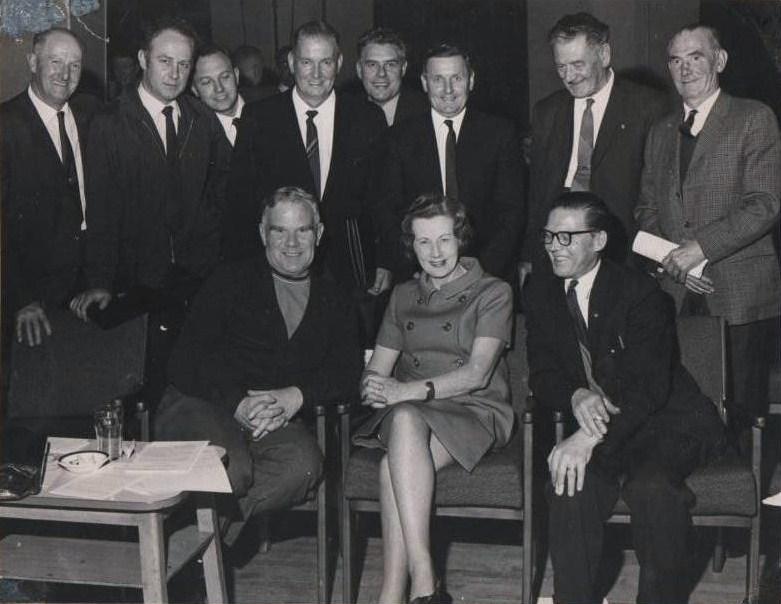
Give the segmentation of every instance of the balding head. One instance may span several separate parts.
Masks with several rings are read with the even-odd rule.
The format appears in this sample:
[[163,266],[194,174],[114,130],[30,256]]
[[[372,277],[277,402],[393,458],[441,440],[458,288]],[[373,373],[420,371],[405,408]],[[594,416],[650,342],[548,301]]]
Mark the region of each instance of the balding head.
[[34,36],[32,52],[26,57],[31,74],[31,86],[35,95],[52,108],[59,110],[65,105],[77,88],[81,76],[83,51],[81,43],[70,31],[60,28],[54,28]]

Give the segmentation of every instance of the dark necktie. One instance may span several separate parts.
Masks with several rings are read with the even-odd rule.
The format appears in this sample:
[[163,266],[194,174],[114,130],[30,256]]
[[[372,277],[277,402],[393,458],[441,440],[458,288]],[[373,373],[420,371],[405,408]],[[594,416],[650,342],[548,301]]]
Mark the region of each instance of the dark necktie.
[[578,340],[582,344],[587,347],[587,328],[578,302],[576,288],[578,284],[578,280],[574,279],[569,282],[566,294],[566,300],[568,309],[573,321]]
[[583,113],[581,123],[578,146],[577,159],[577,169],[572,182],[571,187],[571,191],[590,191],[591,161],[593,152],[594,132],[594,123],[593,119],[592,106],[594,102],[593,97],[586,99],[586,107]]
[[445,153],[445,194],[454,200],[457,200],[458,196],[457,167],[456,150],[456,135],[453,126],[453,121],[449,119],[443,121],[448,129],[446,140]]
[[684,122],[680,124],[679,129],[681,133],[679,155],[679,170],[680,184],[682,185],[685,180],[696,143],[697,138],[691,131],[697,110],[692,108],[689,112]]
[[171,105],[164,107],[162,111],[165,116],[166,132],[166,157],[169,164],[170,165],[175,163],[178,151],[177,146],[177,142],[176,131],[173,119],[173,108]]
[[64,111],[58,111],[57,114],[59,130],[60,144],[62,159],[62,163],[66,171],[68,185],[75,200],[78,205],[81,213],[81,205],[80,192],[73,149],[65,127],[65,116]]
[[315,187],[315,193],[318,199],[320,199],[321,193],[321,183],[320,164],[319,147],[317,127],[314,122],[314,118],[318,115],[318,111],[314,110],[310,110],[306,112],[307,116],[306,127],[306,154]]

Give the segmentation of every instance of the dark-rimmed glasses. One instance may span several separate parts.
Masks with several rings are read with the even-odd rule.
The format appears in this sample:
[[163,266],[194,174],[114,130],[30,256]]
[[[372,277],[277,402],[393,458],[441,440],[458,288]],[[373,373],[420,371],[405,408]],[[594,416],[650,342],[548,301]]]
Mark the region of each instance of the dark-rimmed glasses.
[[553,232],[543,228],[540,235],[544,245],[551,245],[556,238],[560,245],[565,247],[570,245],[572,241],[572,236],[576,235],[596,232],[596,229],[592,229],[573,231],[563,231]]

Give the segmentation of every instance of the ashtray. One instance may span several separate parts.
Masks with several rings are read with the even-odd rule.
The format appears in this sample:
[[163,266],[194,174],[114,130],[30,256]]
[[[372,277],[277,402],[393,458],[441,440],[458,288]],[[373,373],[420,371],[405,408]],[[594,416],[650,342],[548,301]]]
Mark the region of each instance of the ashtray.
[[106,453],[98,451],[80,451],[61,456],[58,460],[58,465],[69,472],[78,473],[89,473],[95,471],[104,465],[110,460]]

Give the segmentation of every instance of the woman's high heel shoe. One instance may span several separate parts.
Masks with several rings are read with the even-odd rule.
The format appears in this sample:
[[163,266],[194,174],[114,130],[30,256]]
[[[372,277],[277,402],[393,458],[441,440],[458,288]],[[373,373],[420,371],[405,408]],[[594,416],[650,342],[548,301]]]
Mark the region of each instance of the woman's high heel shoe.
[[452,596],[442,589],[439,581],[437,581],[435,585],[435,589],[432,594],[425,596],[420,596],[411,600],[410,604],[452,604],[453,600]]

